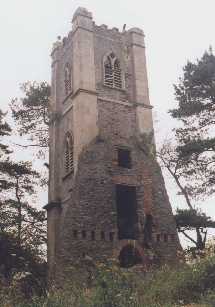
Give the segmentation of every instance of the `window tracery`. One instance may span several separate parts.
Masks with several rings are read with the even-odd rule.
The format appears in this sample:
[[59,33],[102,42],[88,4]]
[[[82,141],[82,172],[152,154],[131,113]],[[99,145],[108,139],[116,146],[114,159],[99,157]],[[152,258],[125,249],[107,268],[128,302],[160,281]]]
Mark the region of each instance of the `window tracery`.
[[65,147],[65,155],[64,160],[65,172],[68,173],[73,172],[74,170],[73,152],[73,139],[72,135],[68,134],[67,134],[66,138]]
[[121,89],[122,87],[122,73],[120,65],[120,61],[117,58],[113,52],[110,53],[110,54],[105,57],[104,64],[104,84],[110,87]]
[[71,68],[68,62],[65,67],[64,74],[64,81],[65,91],[65,95],[68,95],[71,91],[72,87],[71,82],[72,82],[71,77]]

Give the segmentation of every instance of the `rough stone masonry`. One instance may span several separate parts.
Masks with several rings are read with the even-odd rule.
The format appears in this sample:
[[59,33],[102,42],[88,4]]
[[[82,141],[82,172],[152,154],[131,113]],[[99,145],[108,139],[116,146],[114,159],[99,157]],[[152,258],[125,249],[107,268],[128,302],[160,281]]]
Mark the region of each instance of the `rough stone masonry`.
[[155,263],[171,263],[177,260],[177,252],[180,248],[176,227],[161,171],[155,157],[155,147],[153,133],[152,108],[149,99],[145,53],[144,34],[140,28],[125,29],[121,32],[116,28],[109,29],[106,25],[97,26],[94,22],[91,13],[84,8],[78,8],[73,16],[72,28],[67,37],[61,38],[54,44],[52,52],[52,85],[50,139],[50,159],[49,202],[46,206],[48,218],[48,261],[50,278],[55,278],[59,267],[61,271],[69,264],[86,257],[101,261],[115,257],[122,267],[129,267],[137,264],[145,266]]

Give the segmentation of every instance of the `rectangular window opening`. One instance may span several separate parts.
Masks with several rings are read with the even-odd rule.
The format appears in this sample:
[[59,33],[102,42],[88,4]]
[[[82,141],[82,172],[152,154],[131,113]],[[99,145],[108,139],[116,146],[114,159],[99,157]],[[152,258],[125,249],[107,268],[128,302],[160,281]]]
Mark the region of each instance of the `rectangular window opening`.
[[130,150],[126,149],[119,148],[118,151],[118,165],[121,167],[130,169],[131,167],[131,154]]
[[118,235],[120,240],[123,239],[133,239],[133,240],[138,238],[138,221],[137,210],[136,191],[136,187],[132,186],[120,185],[116,185],[116,195],[117,213]]

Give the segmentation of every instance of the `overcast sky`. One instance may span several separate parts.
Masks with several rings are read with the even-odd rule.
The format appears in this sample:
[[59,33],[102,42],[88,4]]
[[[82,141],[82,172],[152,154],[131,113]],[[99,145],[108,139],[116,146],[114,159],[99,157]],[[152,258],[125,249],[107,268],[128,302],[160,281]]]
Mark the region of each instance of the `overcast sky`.
[[[42,0],[1,0],[0,19],[0,87],[1,91],[0,100],[0,107],[6,110],[11,98],[20,95],[19,85],[27,80],[50,81],[50,53],[52,45],[58,35],[65,36],[71,28],[72,15],[78,6],[82,6],[91,11],[97,24],[106,24],[110,27],[118,27],[121,31],[123,24],[127,23],[127,29],[131,27],[138,27],[143,28],[145,35],[150,95],[151,103],[154,107],[154,111],[156,119],[156,129],[158,141],[169,132],[174,123],[167,114],[167,110],[175,105],[172,84],[177,82],[178,78],[182,73],[182,68],[188,59],[193,60],[202,56],[203,52],[211,46],[215,49],[215,4],[214,0],[131,0]],[[209,214],[215,217],[214,201],[210,201],[206,206]],[[176,199],[173,193],[169,193],[172,201],[176,206]],[[167,187],[170,192],[171,185],[168,181]]]

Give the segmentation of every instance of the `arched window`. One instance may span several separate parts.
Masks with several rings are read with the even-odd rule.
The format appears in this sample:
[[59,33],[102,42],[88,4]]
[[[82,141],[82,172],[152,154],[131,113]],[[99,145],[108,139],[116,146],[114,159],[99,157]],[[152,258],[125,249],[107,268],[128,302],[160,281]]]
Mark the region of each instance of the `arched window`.
[[118,60],[113,52],[112,52],[104,58],[104,84],[110,87],[121,89],[122,87],[122,76],[120,64],[120,61]]
[[72,80],[71,79],[71,68],[68,62],[65,67],[64,74],[64,79],[65,91],[65,95],[68,95],[71,91],[72,86],[71,85]]
[[73,137],[69,134],[67,134],[65,144],[65,153],[64,160],[65,172],[68,173],[72,172],[74,171],[73,154]]

